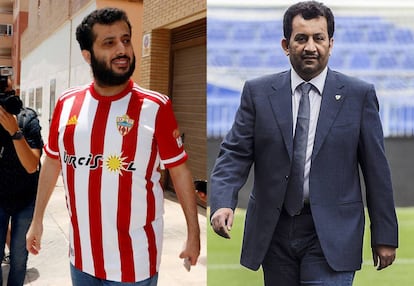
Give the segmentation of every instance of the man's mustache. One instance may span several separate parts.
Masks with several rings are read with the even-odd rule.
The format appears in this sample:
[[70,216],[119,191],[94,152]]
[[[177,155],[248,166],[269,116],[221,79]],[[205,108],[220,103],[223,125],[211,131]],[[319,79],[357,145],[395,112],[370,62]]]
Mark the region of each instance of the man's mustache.
[[130,61],[132,59],[128,56],[124,55],[125,56],[119,56],[113,59],[112,61],[118,60],[121,59],[126,59]]

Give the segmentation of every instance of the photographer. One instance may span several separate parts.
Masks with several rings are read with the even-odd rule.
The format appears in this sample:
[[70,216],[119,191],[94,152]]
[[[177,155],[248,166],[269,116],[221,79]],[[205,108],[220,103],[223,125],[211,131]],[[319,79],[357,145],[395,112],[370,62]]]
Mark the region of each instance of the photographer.
[[[41,153],[43,143],[40,132],[41,128],[35,111],[28,108],[23,108],[20,99],[14,95],[10,75],[4,71],[5,67],[0,67],[1,74],[0,79],[0,244],[3,248],[0,254],[3,260],[4,249],[9,222],[11,223],[10,268],[8,279],[8,285],[23,285],[25,278],[28,254],[26,247],[26,233],[32,220],[37,187]],[[0,281],[3,281],[2,272],[0,270]]]

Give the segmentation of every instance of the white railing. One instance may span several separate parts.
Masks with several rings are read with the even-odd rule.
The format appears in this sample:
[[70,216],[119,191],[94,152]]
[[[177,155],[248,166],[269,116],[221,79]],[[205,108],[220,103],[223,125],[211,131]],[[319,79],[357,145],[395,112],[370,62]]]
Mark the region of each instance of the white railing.
[[219,98],[221,97],[207,97],[207,134],[209,138],[217,138],[224,137],[231,127],[233,123],[236,112],[240,102],[240,99],[237,97]]
[[382,122],[384,134],[385,137],[410,137],[414,136],[414,96],[384,96],[379,98],[380,104],[380,114]]

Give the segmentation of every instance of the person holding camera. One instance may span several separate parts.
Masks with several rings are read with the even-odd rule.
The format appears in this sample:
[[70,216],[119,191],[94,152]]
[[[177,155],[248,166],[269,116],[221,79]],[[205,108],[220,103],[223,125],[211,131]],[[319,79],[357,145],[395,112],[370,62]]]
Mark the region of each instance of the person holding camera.
[[[40,160],[43,143],[41,136],[41,128],[35,111],[29,108],[23,108],[19,97],[14,94],[10,77],[1,75],[0,80],[0,246],[4,248],[0,253],[2,261],[9,223],[11,224],[10,259],[10,268],[7,285],[19,286],[24,284],[27,264],[28,252],[26,248],[26,233],[32,220],[40,165]],[[0,270],[0,281],[3,281],[2,272]]]

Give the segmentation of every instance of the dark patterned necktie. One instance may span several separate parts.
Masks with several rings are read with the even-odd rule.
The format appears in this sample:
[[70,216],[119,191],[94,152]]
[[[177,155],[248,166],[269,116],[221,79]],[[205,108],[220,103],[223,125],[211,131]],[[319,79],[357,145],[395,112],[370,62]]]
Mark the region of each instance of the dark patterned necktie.
[[293,144],[293,157],[291,169],[291,172],[284,204],[286,211],[292,216],[298,214],[303,207],[303,193],[304,177],[305,161],[308,138],[310,115],[310,109],[309,92],[312,87],[311,83],[303,83],[299,88],[301,89],[302,93],[299,105],[294,139]]

